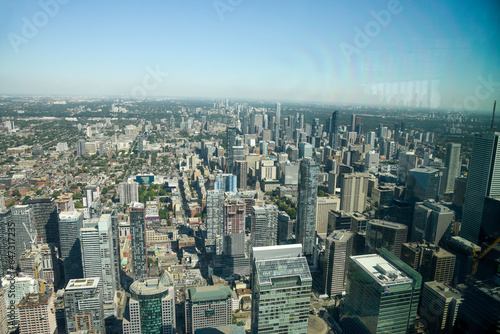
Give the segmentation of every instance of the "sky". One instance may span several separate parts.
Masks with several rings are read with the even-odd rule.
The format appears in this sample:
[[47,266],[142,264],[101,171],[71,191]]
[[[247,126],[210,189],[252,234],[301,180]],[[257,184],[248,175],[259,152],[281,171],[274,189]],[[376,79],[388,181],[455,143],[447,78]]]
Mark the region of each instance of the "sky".
[[496,0],[473,1],[429,0],[360,0],[354,1],[320,0],[311,1],[301,0],[190,0],[180,1],[162,0],[126,1],[31,0],[31,1],[0,1],[0,95],[95,96],[111,96],[140,99],[160,96],[173,97],[196,97],[315,102],[333,104],[369,104],[457,109],[461,111],[491,110],[495,99],[500,99],[500,2]]

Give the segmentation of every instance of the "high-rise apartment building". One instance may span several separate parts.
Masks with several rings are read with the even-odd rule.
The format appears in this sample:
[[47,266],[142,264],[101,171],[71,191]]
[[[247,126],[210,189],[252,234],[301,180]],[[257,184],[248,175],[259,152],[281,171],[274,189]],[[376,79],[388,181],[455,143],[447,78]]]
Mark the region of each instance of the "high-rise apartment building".
[[456,178],[460,177],[461,165],[460,154],[461,148],[461,144],[457,143],[448,143],[446,149],[445,166],[447,169],[445,187],[445,193],[453,193]]
[[430,243],[421,244],[412,242],[413,243],[403,243],[401,251],[401,260],[421,274],[423,282],[434,281],[450,284],[453,280],[456,258],[456,256],[442,248]]
[[312,277],[306,259],[302,254],[302,247],[299,243],[294,245],[287,245],[264,247],[253,247],[252,277],[252,301],[251,334],[274,333],[307,333],[312,283]]
[[339,147],[338,142],[338,111],[334,111],[332,114],[330,121],[329,138],[329,143],[331,148],[335,150]]
[[316,235],[316,206],[318,186],[319,166],[312,158],[305,158],[300,162],[299,177],[298,202],[297,225],[297,241],[302,244],[304,255],[312,255],[314,247]]
[[9,244],[11,244],[8,239],[9,235],[9,229],[12,225],[12,217],[11,213],[12,213],[11,209],[7,210],[0,210],[0,277],[7,275],[9,269],[15,270],[15,263],[13,264],[9,263],[8,248]]
[[280,126],[281,124],[281,106],[280,102],[277,102],[276,105],[275,125],[274,129],[275,131],[275,135],[274,139],[275,143],[275,147],[279,147]]
[[446,284],[434,281],[423,283],[422,296],[422,301],[418,312],[420,317],[420,321],[425,327],[424,329],[431,333],[442,334],[449,334],[453,333],[454,324],[457,318],[458,311],[462,301],[462,297],[460,293]]
[[324,293],[328,294],[330,297],[342,294],[345,289],[345,283],[347,272],[347,266],[349,258],[352,254],[353,240],[353,232],[342,230],[335,230],[326,238],[326,245],[324,257],[324,264],[323,268],[324,276],[323,283],[324,281]]
[[406,225],[380,220],[371,220],[367,222],[366,233],[366,244],[370,250],[380,251],[383,247],[400,259],[401,256],[401,245],[407,241],[407,237],[408,229]]
[[248,164],[246,160],[240,160],[236,161],[236,171],[235,171],[237,178],[237,188],[241,190],[245,190],[247,187],[247,176]]
[[368,173],[353,173],[351,174],[341,174],[340,183],[341,192],[340,197],[340,209],[344,211],[351,212],[356,211],[361,212],[365,211],[367,205],[368,181],[371,177]]
[[99,185],[93,185],[85,188],[84,190],[83,197],[84,215],[84,219],[98,218],[101,214],[102,208],[101,209],[100,189]]
[[128,307],[122,324],[123,334],[176,334],[175,300],[175,292],[173,280],[169,272],[165,271],[160,278],[144,278],[134,282],[130,287],[130,296],[128,300]]
[[479,243],[485,197],[489,197],[500,196],[500,146],[499,144],[500,132],[482,134],[476,134],[474,137],[473,147],[469,165],[469,169],[461,227],[460,236],[476,244]]
[[83,278],[83,273],[80,242],[80,230],[83,226],[83,215],[77,211],[67,211],[59,213],[59,224],[60,246],[61,257],[63,261],[64,269],[65,283],[71,279]]
[[99,277],[99,288],[101,292],[104,305],[105,317],[114,314],[114,300],[116,288],[116,281],[118,278],[114,275],[116,274],[113,247],[112,223],[110,214],[103,214],[100,219],[95,219],[85,224],[85,227],[80,230],[81,249],[84,278],[93,277]]
[[398,183],[405,184],[407,180],[409,171],[417,167],[418,156],[412,151],[404,151],[399,154],[399,159],[398,173],[397,177]]
[[413,330],[418,307],[421,284],[421,276],[414,270],[383,248],[379,254],[351,256],[349,261],[348,268],[344,313],[341,320],[341,325],[344,333],[406,333]]
[[197,329],[230,325],[232,321],[233,292],[228,286],[222,285],[214,285],[216,286],[192,287],[186,290],[185,295],[185,326],[186,334],[194,334]]
[[54,295],[45,293],[27,293],[21,300],[18,305],[19,317],[19,334],[30,334],[34,333],[45,334],[52,334],[57,332],[57,328],[54,303]]
[[138,280],[147,277],[148,275],[147,253],[145,231],[146,233],[145,212],[144,204],[137,202],[132,202],[128,208],[130,219],[130,229],[132,252],[132,269],[133,267],[134,280]]
[[139,202],[138,183],[131,181],[133,182],[128,182],[120,183],[119,186],[119,190],[120,204],[124,205],[133,202]]
[[98,333],[105,333],[105,325],[102,301],[102,294],[98,287],[99,283],[99,277],[91,278],[71,279],[65,287],[64,296],[64,307],[67,332],[90,331],[95,331]]
[[228,126],[226,130],[226,139],[227,161],[227,165],[226,172],[228,173],[232,173],[233,171],[234,165],[233,148],[236,144],[236,137],[237,131],[236,127],[232,126]]
[[245,233],[245,213],[246,205],[244,201],[240,199],[234,198],[228,198],[224,203],[224,235],[228,235],[234,233]]
[[252,243],[253,247],[269,246],[273,246],[277,244],[278,220],[278,209],[276,205],[263,205],[259,206],[252,206],[251,219]]
[[207,227],[207,240],[206,245],[208,243],[212,245],[211,248],[207,246],[207,252],[211,253],[222,254],[223,248],[224,222],[224,215],[223,211],[224,201],[224,190],[207,190],[207,217],[206,221]]

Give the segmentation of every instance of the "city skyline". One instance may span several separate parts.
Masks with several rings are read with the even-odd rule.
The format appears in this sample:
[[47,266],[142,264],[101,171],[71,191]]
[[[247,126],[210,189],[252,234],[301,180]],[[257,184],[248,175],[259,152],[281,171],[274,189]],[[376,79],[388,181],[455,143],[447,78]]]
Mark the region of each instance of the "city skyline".
[[1,4],[0,53],[0,95],[72,95],[111,96],[140,99],[160,96],[213,97],[308,102],[398,105],[465,110],[489,110],[499,88],[500,69],[494,50],[500,38],[498,34],[497,3],[489,1],[478,6],[469,2],[420,3],[408,1],[364,1],[355,6],[326,2],[311,4],[297,1],[267,4],[241,1],[226,2],[221,0],[202,3],[192,7],[177,3],[156,1],[147,6],[136,4],[123,4],[48,0],[29,4]]

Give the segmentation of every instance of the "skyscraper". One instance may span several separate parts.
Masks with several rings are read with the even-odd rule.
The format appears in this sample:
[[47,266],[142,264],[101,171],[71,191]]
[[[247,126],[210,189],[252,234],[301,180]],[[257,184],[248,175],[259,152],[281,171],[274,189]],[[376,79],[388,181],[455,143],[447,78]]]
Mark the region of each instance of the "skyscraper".
[[236,173],[235,171],[237,178],[237,188],[241,190],[245,190],[247,187],[247,173],[248,165],[247,161],[243,160],[239,160],[237,161],[236,162]]
[[64,307],[67,331],[68,333],[87,330],[93,330],[100,334],[105,333],[105,325],[102,302],[102,294],[98,288],[99,282],[99,277],[94,278],[78,279],[71,279],[66,286],[64,293]]
[[[104,311],[106,316],[114,314],[114,297],[117,277],[115,277],[116,271],[114,267],[115,263],[114,258],[111,222],[111,214],[103,214],[100,219],[95,219],[90,222],[85,224],[85,227],[80,230],[81,238],[82,260],[84,277],[99,277],[99,289],[101,290],[104,307]],[[107,314],[107,310],[112,314]]]
[[132,202],[127,210],[128,210],[130,217],[130,229],[132,252],[132,266],[135,281],[148,276],[147,251],[146,246],[145,229],[146,231],[145,216],[145,209],[144,204],[137,202]]
[[226,130],[226,139],[227,161],[227,165],[226,172],[229,173],[233,173],[234,164],[233,153],[233,146],[235,146],[236,136],[237,131],[236,127],[232,126],[228,126]]
[[36,199],[31,199],[26,202],[33,210],[35,224],[38,235],[43,242],[59,247],[58,223],[58,215],[57,208],[55,202],[53,198],[34,198]]
[[0,287],[0,332],[1,334],[5,334],[9,333],[8,328],[8,317],[7,313],[6,296],[6,291]]
[[421,275],[386,250],[382,249],[380,255],[375,254],[351,256],[349,261],[348,268],[345,304],[341,324],[344,333],[406,333],[413,330],[418,307],[421,283]]
[[135,281],[130,287],[130,297],[128,300],[128,307],[122,325],[124,334],[154,334],[158,333],[165,334],[171,334],[175,333],[176,324],[175,309],[175,292],[173,279],[168,271],[165,271],[160,278],[145,278]]
[[460,156],[461,144],[457,143],[448,143],[447,145],[445,161],[445,166],[447,169],[446,179],[445,186],[445,193],[453,193],[455,182],[455,178],[460,177],[461,163]]
[[443,177],[442,173],[437,169],[429,167],[419,167],[410,170],[408,175],[406,199],[412,201],[422,201],[429,199],[438,200],[440,194],[441,178]]
[[260,206],[252,206],[251,219],[252,243],[252,247],[268,246],[272,246],[277,244],[278,219],[278,209],[276,205],[264,205]]
[[499,144],[500,132],[493,132],[495,133],[477,134],[474,137],[473,148],[470,160],[468,177],[465,198],[460,236],[476,244],[479,243],[485,197],[500,196],[500,146]]
[[194,334],[197,329],[230,325],[232,321],[232,315],[233,293],[229,287],[224,285],[214,285],[216,286],[193,287],[186,290],[185,295],[185,317],[186,325],[185,329],[187,334]]
[[9,268],[14,267],[11,269],[15,270],[15,265],[10,263],[9,264],[8,247],[10,243],[8,239],[9,235],[9,227],[11,227],[12,221],[11,209],[7,210],[0,210],[0,277],[7,275]]
[[[275,127],[275,148],[279,147],[280,127],[281,110],[281,106],[280,102],[277,102],[276,105]],[[277,151],[276,149],[274,150]]]
[[335,150],[338,149],[338,111],[334,111],[331,118],[330,122],[329,137],[329,143],[331,148]]
[[315,161],[310,158],[306,158],[300,162],[299,175],[298,204],[297,225],[297,241],[302,244],[304,255],[312,255],[315,242],[316,234],[315,225],[316,227],[316,205],[318,186],[319,166]]
[[274,333],[307,333],[312,283],[312,278],[306,258],[302,256],[302,247],[299,243],[294,245],[287,245],[253,248],[252,278],[252,301],[251,334]]
[[371,220],[367,222],[366,235],[366,245],[372,250],[380,251],[383,247],[400,259],[401,256],[401,250],[402,244],[406,242],[407,238],[408,229],[406,225],[386,221],[380,220]]
[[422,296],[422,302],[418,312],[422,322],[425,326],[424,330],[427,330],[431,333],[445,334],[446,333],[452,333],[462,299],[461,294],[456,290],[445,284],[434,281],[423,283]]
[[59,224],[60,246],[61,257],[63,261],[64,269],[65,283],[71,279],[83,278],[83,273],[80,242],[80,238],[79,234],[80,230],[83,226],[83,217],[81,213],[76,211],[67,211],[59,213]]
[[120,183],[119,186],[119,190],[120,204],[124,205],[133,202],[138,202],[139,200],[138,187],[138,183],[131,181],[133,182],[128,182]]
[[420,242],[424,240],[435,244],[439,244],[440,240],[449,227],[454,218],[454,212],[448,208],[433,201],[427,200],[423,202],[417,202],[415,205],[412,228],[411,235],[411,241]]
[[34,217],[33,209],[28,205],[16,205],[11,208],[12,216],[12,221],[14,225],[15,231],[15,237],[14,235],[15,243],[15,260],[17,264],[22,252],[26,249],[31,249],[31,247],[37,240],[38,235],[35,224]]
[[340,197],[340,209],[347,212],[351,212],[356,211],[361,212],[365,211],[367,205],[366,203],[368,191],[368,181],[371,177],[370,174],[364,173],[355,173],[349,174],[343,173],[345,174],[341,174],[340,183],[341,192]]
[[353,232],[342,230],[336,230],[329,235],[326,240],[326,245],[324,259],[324,265],[323,269],[324,275],[324,292],[330,296],[330,297],[338,295],[345,291],[345,282],[347,271],[348,260],[352,253],[353,241]]
[[207,190],[207,216],[206,220],[207,230],[207,237],[206,244],[207,252],[211,253],[222,254],[223,249],[224,221],[223,211],[224,197],[224,190]]
[[224,203],[224,235],[229,235],[233,233],[245,233],[245,209],[246,205],[244,201],[239,199],[233,198],[228,198]]
[[51,334],[56,333],[57,328],[54,303],[54,294],[38,293],[27,293],[21,300],[18,305],[19,315],[19,334],[26,334],[38,333],[42,334]]

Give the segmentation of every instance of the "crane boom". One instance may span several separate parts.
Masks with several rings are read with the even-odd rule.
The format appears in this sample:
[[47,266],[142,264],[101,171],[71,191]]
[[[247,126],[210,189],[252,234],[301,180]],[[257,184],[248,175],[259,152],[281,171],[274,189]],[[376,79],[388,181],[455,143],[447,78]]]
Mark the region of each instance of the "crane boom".
[[473,266],[472,275],[475,275],[478,269],[479,261],[481,259],[499,243],[500,243],[500,237],[499,237],[485,250],[478,255],[475,251],[474,248],[474,244],[472,244],[472,249],[473,253],[472,260],[474,261]]

